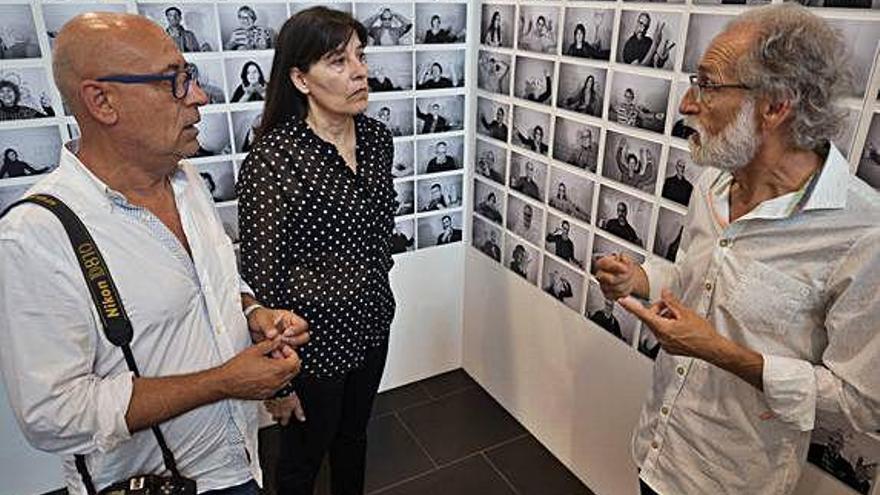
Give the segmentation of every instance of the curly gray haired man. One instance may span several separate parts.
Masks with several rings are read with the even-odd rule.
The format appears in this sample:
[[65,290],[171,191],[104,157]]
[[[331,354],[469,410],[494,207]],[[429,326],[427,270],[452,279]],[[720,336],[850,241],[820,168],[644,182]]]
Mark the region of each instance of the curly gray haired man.
[[[643,494],[788,494],[794,490],[807,455],[811,431],[828,415],[842,415],[858,432],[880,430],[880,376],[875,369],[880,356],[880,222],[880,194],[850,174],[847,162],[834,143],[842,122],[838,101],[851,79],[840,35],[819,17],[794,3],[757,8],[737,17],[709,44],[679,108],[695,132],[689,139],[694,162],[705,169],[695,186],[674,266],[651,261],[640,266],[626,256],[612,255],[597,261],[597,276],[604,292],[642,320],[661,345],[654,369],[654,381],[634,434],[632,450]],[[633,296],[654,301],[647,308]]]

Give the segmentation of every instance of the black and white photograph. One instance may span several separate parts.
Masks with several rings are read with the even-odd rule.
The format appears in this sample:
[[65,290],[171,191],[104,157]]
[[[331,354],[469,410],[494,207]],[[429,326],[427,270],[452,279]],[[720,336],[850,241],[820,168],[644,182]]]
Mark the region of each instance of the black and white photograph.
[[510,105],[485,98],[478,98],[477,103],[477,133],[503,142],[507,142],[509,132],[510,120]]
[[853,96],[861,98],[864,94],[868,84],[871,70],[875,61],[875,55],[880,37],[880,20],[867,20],[863,21],[836,19],[828,19],[828,24],[840,32],[847,47],[847,54],[850,58],[851,62],[849,66],[853,72]]
[[620,306],[612,299],[606,299],[597,281],[590,279],[588,285],[588,289],[584,315],[588,319],[613,336],[625,343],[628,347],[632,347],[639,325],[639,320],[633,315]]
[[640,325],[640,330],[638,336],[638,341],[637,348],[638,352],[650,359],[655,360],[661,349],[661,345],[654,334],[647,325]]
[[[841,8],[864,9],[876,9],[880,8],[880,0],[793,0],[795,1],[803,6],[812,7]],[[694,3],[700,3],[705,0],[701,0]],[[792,0],[784,0],[785,2],[792,1]]]
[[594,191],[594,182],[589,179],[554,166],[551,166],[548,205],[552,208],[587,223],[591,222],[591,213]]
[[604,236],[597,232],[593,237],[592,246],[590,273],[595,275],[596,269],[595,263],[599,259],[605,256],[612,255],[623,255],[627,256],[640,264],[645,262],[645,256],[630,248],[623,245]]
[[397,220],[393,229],[391,239],[391,250],[392,254],[398,254],[415,250],[415,220],[411,218],[409,219]]
[[512,58],[510,55],[480,50],[478,57],[478,87],[483,90],[499,94],[508,95],[510,92],[511,70]]
[[384,124],[394,137],[409,136],[414,135],[414,123],[412,106],[413,104],[413,99],[409,98],[403,99],[381,100],[371,100],[368,104],[365,114]]
[[198,82],[199,86],[206,94],[208,98],[208,104],[222,104],[227,102],[226,94],[224,90],[225,85],[224,81],[222,64],[220,59],[205,59],[201,58],[195,61],[188,60],[193,67],[193,76]]
[[510,165],[509,186],[513,190],[539,201],[543,202],[545,197],[545,187],[548,165],[542,162],[516,152],[511,153]]
[[679,38],[681,15],[677,13],[653,11],[626,10],[621,12],[620,27],[617,51],[617,61],[622,63],[666,70],[673,70],[677,53],[681,50]]
[[815,429],[812,431],[807,460],[862,495],[869,495],[875,483],[880,459],[880,441],[854,431],[846,418],[839,414],[817,413]]
[[398,204],[397,208],[395,212],[395,216],[409,215],[414,213],[415,209],[415,186],[413,181],[395,181],[393,185],[396,195],[396,200]]
[[451,175],[433,178],[420,179],[417,184],[417,190],[416,194],[419,212],[438,211],[462,206],[463,199],[462,197],[463,191],[462,174]]
[[0,5],[0,19],[3,19],[0,31],[0,60],[35,58],[41,57],[41,50],[39,44],[35,22],[30,5],[26,4],[8,4]]
[[250,111],[231,112],[232,128],[236,153],[242,153],[250,151],[256,138],[256,130],[259,126],[262,118],[262,110],[252,110]]
[[408,140],[396,140],[394,143],[394,154],[392,166],[392,178],[398,178],[413,176],[415,169],[415,152],[413,142]]
[[524,107],[516,106],[514,110],[514,134],[512,138],[512,142],[517,145],[533,152],[545,155],[548,154],[551,128],[550,127],[550,116],[551,115]]
[[518,48],[522,50],[551,54],[557,53],[559,34],[559,7],[554,7],[531,5],[521,5],[518,27]]
[[880,114],[875,114],[872,119],[865,143],[860,156],[856,175],[864,181],[876,189],[880,190]]
[[187,3],[181,2],[176,4],[168,3],[159,4],[149,3],[138,3],[138,12],[162,26],[182,53],[219,51],[221,46],[213,3]]
[[683,71],[696,74],[700,59],[705,52],[713,38],[723,30],[724,26],[735,17],[731,15],[708,14],[696,13],[690,15],[686,43],[684,48]]
[[679,213],[666,208],[660,208],[655,235],[653,249],[654,254],[674,263],[676,259],[677,254],[683,232],[685,216]]
[[415,3],[415,15],[416,43],[423,44],[437,44],[462,43],[466,41],[467,18],[467,5],[463,3],[449,3],[432,2],[428,3]]
[[421,90],[463,87],[465,75],[465,50],[454,50],[452,51],[416,51],[416,89]]
[[[70,3],[51,3],[43,2],[41,6],[46,33],[51,48],[53,48],[55,39],[62,26],[67,22],[78,15],[88,12],[113,12],[120,13],[127,12],[127,5],[121,2],[117,3],[103,1],[101,2],[68,4]],[[0,7],[1,13],[3,7]]]
[[45,69],[39,68],[5,68],[0,71],[0,122],[51,117],[56,116],[56,107]]
[[479,180],[474,180],[474,212],[491,221],[499,225],[503,226],[503,211],[505,199],[505,194],[503,189],[495,187]]
[[366,54],[368,67],[368,84],[370,92],[408,91],[413,89],[413,69],[411,52],[371,52]]
[[599,149],[600,129],[599,127],[581,123],[573,120],[557,117],[555,127],[555,134],[553,144],[553,158],[575,167],[595,173],[597,169]]
[[840,135],[832,141],[836,147],[837,147],[844,157],[849,158],[853,145],[855,134],[858,129],[861,114],[860,110],[849,108],[845,110],[846,114],[842,123]]
[[573,223],[569,219],[548,212],[544,246],[545,250],[580,270],[584,270],[588,259],[588,253],[589,231]]
[[606,69],[580,65],[563,63],[560,67],[557,95],[557,106],[563,109],[583,114],[601,118],[606,85]]
[[584,276],[579,274],[569,267],[549,256],[544,256],[542,274],[542,282],[541,287],[543,291],[555,299],[577,312],[581,303],[584,284]]
[[612,87],[609,98],[610,102],[608,120],[619,124],[648,130],[663,134],[665,126],[667,106],[671,84],[670,80],[633,74],[616,70],[613,77]]
[[61,135],[57,126],[48,126],[44,127],[16,128],[0,131],[0,149],[3,153],[2,165],[0,165],[0,180],[39,175],[47,173],[57,167],[62,146]]
[[226,233],[229,237],[232,243],[238,243],[240,240],[240,234],[238,218],[238,205],[236,202],[232,202],[216,206],[216,209],[224,229]]
[[292,16],[301,11],[316,6],[322,6],[334,10],[351,14],[353,13],[353,3],[348,2],[304,3],[297,2],[293,3],[289,3],[290,9],[290,15]]
[[501,263],[501,250],[503,231],[502,229],[475,216],[472,223],[472,246],[497,262]]
[[411,3],[395,3],[391,4],[381,3],[359,3],[357,9],[357,18],[366,27],[369,39],[367,43],[371,46],[393,46],[412,45],[414,37],[413,8]]
[[503,185],[505,183],[507,174],[507,153],[505,149],[482,139],[477,139],[475,151],[476,160],[475,169],[476,174]]
[[512,194],[508,196],[506,212],[506,225],[508,230],[536,246],[542,245],[542,232],[544,224],[544,209]]
[[242,50],[266,50],[275,48],[277,36],[284,22],[287,18],[287,5],[280,3],[218,3],[218,11],[221,37],[223,44],[223,49],[229,51]]
[[196,167],[205,185],[211,194],[215,202],[220,203],[236,199],[233,163],[230,161],[223,161],[217,162],[199,163]]
[[463,94],[454,96],[421,98],[416,99],[417,133],[422,134],[430,134],[464,130],[464,114],[465,98]]
[[552,101],[554,66],[553,61],[528,57],[517,56],[514,86],[514,96],[530,101],[550,106]]
[[654,193],[661,151],[661,144],[608,130],[606,137],[602,175],[625,185],[650,193]]
[[719,5],[756,6],[769,4],[771,0],[691,0],[696,5]]
[[495,47],[512,48],[513,46],[515,23],[515,5],[510,5],[485,4],[482,6],[481,29],[481,43],[486,46]]
[[422,139],[417,142],[416,146],[418,165],[417,174],[428,174],[458,170],[463,168],[464,150],[464,144],[463,137],[457,136],[455,137],[449,137],[429,139]]
[[505,235],[504,258],[503,263],[507,268],[533,285],[537,285],[537,280],[541,254],[539,250],[532,246],[508,234]]
[[458,211],[417,218],[418,237],[418,249],[429,247],[444,245],[459,242],[463,240],[463,228],[462,213]]
[[675,116],[671,130],[671,136],[677,138],[686,140],[696,131],[687,125],[686,124],[686,118],[680,111],[680,106],[683,98],[690,87],[689,82],[683,81],[679,81],[675,83],[675,101],[673,111]]
[[673,147],[670,147],[665,170],[665,178],[662,186],[661,193],[662,197],[675,202],[683,206],[688,207],[693,190],[694,185],[702,170],[691,160],[689,151],[684,150]]
[[608,61],[610,57],[614,17],[614,10],[600,9],[578,8],[568,7],[565,13],[565,26],[562,40],[562,55]]
[[1,213],[14,202],[22,198],[27,191],[32,187],[32,183],[28,182],[28,183],[9,185],[11,184],[3,184],[0,187],[0,213]]
[[231,103],[265,101],[266,91],[271,72],[272,56],[267,56],[255,57],[233,58],[226,59],[227,88]]
[[[199,131],[197,139],[199,143],[199,148],[193,158],[207,157],[230,154],[232,152],[228,121],[226,112],[213,112],[211,113],[202,113],[200,122],[196,126]],[[249,115],[254,112],[244,112],[240,114],[233,114],[233,119],[238,115],[246,114]],[[244,139],[246,131],[245,129],[242,134],[242,139]]]
[[641,247],[646,247],[652,210],[651,203],[606,186],[601,186],[597,212],[597,219],[596,224],[603,230],[619,238]]

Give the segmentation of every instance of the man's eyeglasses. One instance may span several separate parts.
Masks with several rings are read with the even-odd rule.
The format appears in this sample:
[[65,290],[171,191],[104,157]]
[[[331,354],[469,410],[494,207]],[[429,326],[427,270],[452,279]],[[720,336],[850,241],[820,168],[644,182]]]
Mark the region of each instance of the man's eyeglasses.
[[172,73],[158,74],[131,74],[113,75],[95,79],[100,82],[112,82],[126,84],[139,84],[166,81],[171,82],[172,88],[172,95],[177,99],[182,99],[186,97],[197,72],[196,66],[190,63],[186,63],[183,67]]
[[689,76],[690,87],[694,92],[694,96],[698,102],[703,102],[706,97],[705,92],[710,91],[724,89],[728,88],[733,89],[751,90],[752,88],[746,85],[740,83],[732,84],[714,83],[701,78],[699,75],[693,74]]

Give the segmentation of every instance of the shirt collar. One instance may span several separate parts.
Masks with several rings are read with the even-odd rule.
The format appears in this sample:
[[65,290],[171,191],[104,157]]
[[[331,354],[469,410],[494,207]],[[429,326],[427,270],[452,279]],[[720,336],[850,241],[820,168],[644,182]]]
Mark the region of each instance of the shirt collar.
[[[79,148],[80,141],[76,139],[66,143],[62,148],[59,164],[59,168],[65,173],[71,173],[77,175],[87,187],[91,188],[99,193],[98,195],[90,194],[83,194],[83,199],[93,197],[99,202],[99,206],[108,210],[112,210],[114,206],[125,208],[135,208],[123,194],[111,188],[99,178],[87,167],[82,163],[76,154]],[[170,178],[172,187],[176,195],[183,191],[189,182],[183,168],[178,166]]]
[[[764,201],[741,219],[778,219],[787,218],[799,212],[823,209],[840,209],[846,206],[847,186],[850,172],[848,163],[837,148],[831,144],[825,161],[820,169],[798,190]],[[710,204],[720,223],[725,226],[729,218],[729,193],[733,177],[730,172],[723,171],[718,174],[709,191]]]

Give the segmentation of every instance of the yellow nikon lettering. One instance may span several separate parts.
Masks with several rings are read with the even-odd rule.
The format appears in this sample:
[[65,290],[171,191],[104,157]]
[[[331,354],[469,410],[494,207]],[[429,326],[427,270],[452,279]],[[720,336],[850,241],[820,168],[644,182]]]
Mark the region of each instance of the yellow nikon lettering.
[[107,317],[119,317],[119,310],[118,305],[109,286],[108,280],[102,280],[97,283],[98,288],[100,292],[102,309]]

